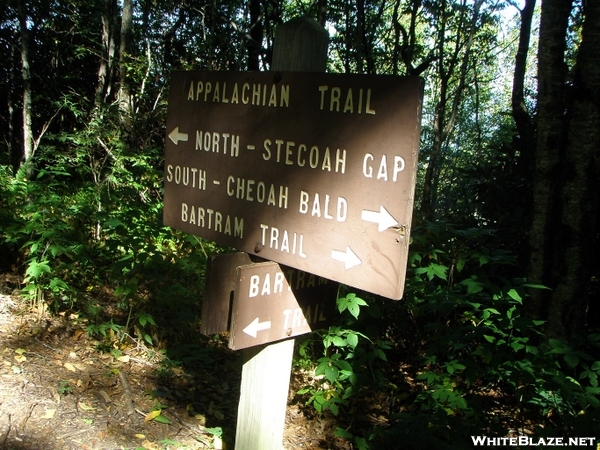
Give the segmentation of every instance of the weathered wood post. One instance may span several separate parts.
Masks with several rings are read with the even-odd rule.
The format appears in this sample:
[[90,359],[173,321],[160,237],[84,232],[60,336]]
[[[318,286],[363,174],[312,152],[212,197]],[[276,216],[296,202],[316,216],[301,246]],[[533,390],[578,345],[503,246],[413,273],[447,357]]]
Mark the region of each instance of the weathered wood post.
[[[235,450],[282,450],[283,435],[294,344],[293,338],[276,343],[244,350],[240,400],[239,404],[235,445]],[[295,18],[277,28],[275,36],[272,67],[272,71],[296,71],[325,72],[327,58],[328,36],[327,31],[315,21],[308,18]]]

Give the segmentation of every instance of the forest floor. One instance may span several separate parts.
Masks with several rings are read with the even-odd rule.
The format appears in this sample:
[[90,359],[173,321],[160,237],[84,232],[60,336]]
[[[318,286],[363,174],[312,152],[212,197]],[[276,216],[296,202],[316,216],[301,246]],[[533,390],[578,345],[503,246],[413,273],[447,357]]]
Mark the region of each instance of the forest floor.
[[[118,354],[99,350],[97,341],[88,336],[83,325],[75,315],[56,315],[36,312],[21,298],[9,294],[6,283],[0,283],[0,449],[62,450],[79,449],[192,449],[233,447],[241,371],[241,357],[221,343],[215,341],[210,364],[190,369],[181,365],[167,366],[162,353],[150,351],[144,346],[132,346]],[[310,416],[310,410],[293,398],[293,393],[301,387],[302,374],[292,373],[284,436],[284,449],[351,449],[350,443],[333,435],[337,425],[331,418]]]

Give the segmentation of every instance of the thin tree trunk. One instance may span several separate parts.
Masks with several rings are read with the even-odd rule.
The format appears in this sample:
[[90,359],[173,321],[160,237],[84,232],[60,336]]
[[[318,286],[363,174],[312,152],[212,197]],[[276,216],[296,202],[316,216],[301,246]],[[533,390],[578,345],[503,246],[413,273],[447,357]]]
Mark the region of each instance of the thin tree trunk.
[[[27,26],[27,17],[23,7],[22,1],[18,1],[18,7],[19,21],[20,25],[22,73],[23,87],[23,109],[22,113],[23,119],[23,152],[19,167],[29,164],[33,155],[34,142],[32,126],[32,99],[31,76],[29,56],[29,34]],[[32,174],[32,168],[29,166],[26,171],[29,178]]]
[[104,8],[101,20],[102,21],[101,54],[98,72],[98,79],[96,89],[96,93],[95,106],[98,107],[111,96],[112,89],[113,69],[114,57],[116,49],[115,36],[117,21],[117,7],[116,0],[104,0]]
[[132,103],[131,84],[128,65],[130,61],[133,14],[133,4],[132,0],[123,0],[123,8],[121,22],[120,42],[119,53],[120,78],[119,99],[119,107],[123,121],[129,130],[131,125],[132,111],[133,107]]
[[513,117],[522,143],[521,147],[521,151],[532,151],[533,141],[534,143],[531,117],[524,100],[524,83],[527,66],[527,59],[530,42],[531,28],[533,13],[535,8],[536,0],[526,0],[523,8],[520,12],[521,18],[519,41],[517,53],[515,59],[511,104],[513,113]]
[[[428,220],[433,220],[435,205],[434,200],[436,196],[434,179],[438,174],[441,157],[441,151],[445,141],[452,131],[455,125],[458,111],[466,85],[466,79],[470,66],[471,51],[477,29],[476,25],[479,17],[479,13],[483,0],[477,0],[473,6],[473,13],[468,28],[468,33],[462,42],[460,35],[456,37],[454,51],[447,68],[444,64],[445,28],[445,9],[442,10],[442,25],[439,32],[439,47],[440,51],[438,75],[441,83],[439,98],[433,126],[434,140],[425,175],[421,207],[422,216]],[[452,99],[450,102],[450,80],[460,62],[457,84],[451,95]],[[464,45],[462,56],[458,53]]]
[[[367,59],[367,50],[365,31],[365,0],[356,0],[356,14],[357,20],[356,43],[356,47],[357,55],[356,59],[357,63],[357,73],[364,73],[364,63],[363,59]],[[368,72],[368,66],[367,69]]]
[[14,120],[15,107],[13,97],[13,88],[15,85],[15,72],[13,69],[16,63],[17,45],[18,40],[14,39],[11,45],[10,59],[8,67],[10,67],[9,76],[9,91],[7,94],[8,124],[8,131],[7,144],[10,166],[16,171],[19,167],[21,155],[15,155],[15,151]]
[[262,46],[263,34],[261,9],[262,10],[261,0],[250,0],[250,21],[251,25],[250,34],[250,38],[248,44],[248,70],[260,70],[260,53]]
[[326,25],[327,19],[327,0],[318,0],[318,4],[317,19],[318,23],[323,27],[327,26]]

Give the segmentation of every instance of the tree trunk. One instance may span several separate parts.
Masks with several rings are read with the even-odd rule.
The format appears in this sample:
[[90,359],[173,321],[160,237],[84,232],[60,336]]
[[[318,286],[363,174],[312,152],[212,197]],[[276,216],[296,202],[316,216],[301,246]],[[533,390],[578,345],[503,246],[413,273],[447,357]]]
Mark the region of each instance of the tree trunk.
[[520,12],[521,18],[521,23],[518,48],[515,61],[511,102],[513,116],[520,139],[520,151],[531,152],[533,147],[534,140],[531,117],[524,100],[524,83],[527,66],[526,66],[530,41],[532,19],[535,6],[536,0],[526,0],[523,8]]
[[317,22],[323,27],[327,26],[326,25],[327,19],[327,0],[318,0]]
[[[477,29],[476,25],[479,18],[480,10],[483,0],[477,0],[473,6],[473,11],[470,23],[465,26],[467,33],[462,37],[460,33],[452,40],[454,45],[451,56],[448,62],[444,61],[445,48],[446,18],[445,1],[441,13],[441,25],[438,35],[439,49],[438,75],[440,82],[439,102],[436,106],[436,110],[433,127],[434,140],[430,157],[426,169],[421,206],[421,213],[426,220],[433,220],[434,216],[436,191],[435,179],[438,175],[442,148],[445,141],[454,128],[459,108],[466,85],[467,75],[470,69],[471,51]],[[450,83],[453,76],[456,80],[456,85],[452,91]]]
[[101,20],[102,21],[101,54],[98,72],[98,79],[96,88],[95,105],[97,108],[110,97],[112,90],[113,68],[113,64],[116,46],[115,41],[115,36],[117,21],[117,7],[116,0],[104,0],[104,8]]
[[262,9],[261,0],[250,0],[250,21],[251,25],[250,34],[250,38],[248,42],[248,70],[260,70],[260,54],[262,46],[263,34],[261,11]]
[[551,302],[548,308],[548,334],[567,337],[573,334],[580,334],[587,324],[586,313],[590,304],[593,278],[597,273],[600,265],[594,255],[598,233],[598,201],[599,175],[596,163],[600,151],[600,2],[586,2],[584,9],[585,20],[583,25],[582,40],[577,57],[573,88],[569,95],[568,129],[564,162],[560,165],[563,169],[561,204],[564,253],[560,255],[564,260],[556,263],[562,268],[559,281],[553,292]]
[[567,338],[585,332],[593,282],[600,268],[593,253],[598,244],[598,203],[599,175],[598,164],[600,141],[600,4],[596,2],[585,3],[582,41],[577,55],[574,80],[568,82],[566,78],[566,65],[564,59],[569,17],[573,0],[562,0],[542,3],[538,64],[538,138],[535,173],[533,221],[530,236],[531,254],[529,276],[530,282],[545,285],[552,290],[534,290],[526,306],[526,312],[531,316],[547,320],[547,333],[551,336]]
[[21,47],[22,76],[23,84],[23,108],[22,112],[23,122],[23,151],[19,166],[28,165],[27,170],[28,177],[32,176],[32,168],[29,166],[33,153],[34,140],[32,126],[32,99],[31,76],[29,56],[29,34],[27,26],[27,17],[23,7],[22,1],[18,1],[18,11],[20,27]]
[[13,93],[13,88],[15,85],[15,80],[16,76],[14,70],[11,70],[16,66],[17,52],[17,45],[18,39],[15,32],[15,38],[11,44],[10,60],[8,65],[11,69],[9,73],[9,91],[7,95],[8,125],[7,147],[9,158],[9,162],[14,171],[16,172],[20,166],[21,155],[20,152],[16,152],[14,124],[15,108]]
[[[558,0],[542,3],[538,56],[538,124],[533,191],[533,207],[532,224],[530,230],[530,257],[528,278],[531,283],[544,285],[552,288],[556,287],[559,274],[555,272],[558,268],[556,258],[562,241],[560,204],[557,200],[560,193],[561,156],[564,152],[564,142],[565,138],[563,117],[566,110],[565,97],[566,66],[564,58],[568,20],[572,5],[572,0]],[[525,313],[534,318],[546,318],[551,295],[547,290],[533,290],[530,299],[525,304]]]
[[124,0],[121,22],[120,42],[119,53],[120,86],[119,91],[119,108],[121,112],[121,119],[129,131],[131,126],[132,112],[133,108],[132,101],[130,76],[129,75],[129,67],[131,48],[131,34],[133,18],[133,0]]

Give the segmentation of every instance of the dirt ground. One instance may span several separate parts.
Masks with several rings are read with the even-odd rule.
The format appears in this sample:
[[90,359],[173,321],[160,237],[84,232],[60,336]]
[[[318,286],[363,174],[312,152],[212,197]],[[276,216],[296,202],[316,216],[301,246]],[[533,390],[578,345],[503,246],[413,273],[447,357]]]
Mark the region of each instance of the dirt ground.
[[[163,356],[143,346],[131,346],[118,355],[98,350],[98,342],[89,337],[76,317],[46,313],[41,316],[16,297],[0,293],[0,449],[80,450],[137,449],[176,449],[233,448],[242,358],[223,347],[221,355],[210,365],[192,370],[176,367],[165,367]],[[348,442],[333,436],[336,425],[323,418],[307,418],[301,404],[290,400],[287,411],[284,449],[350,449]]]

